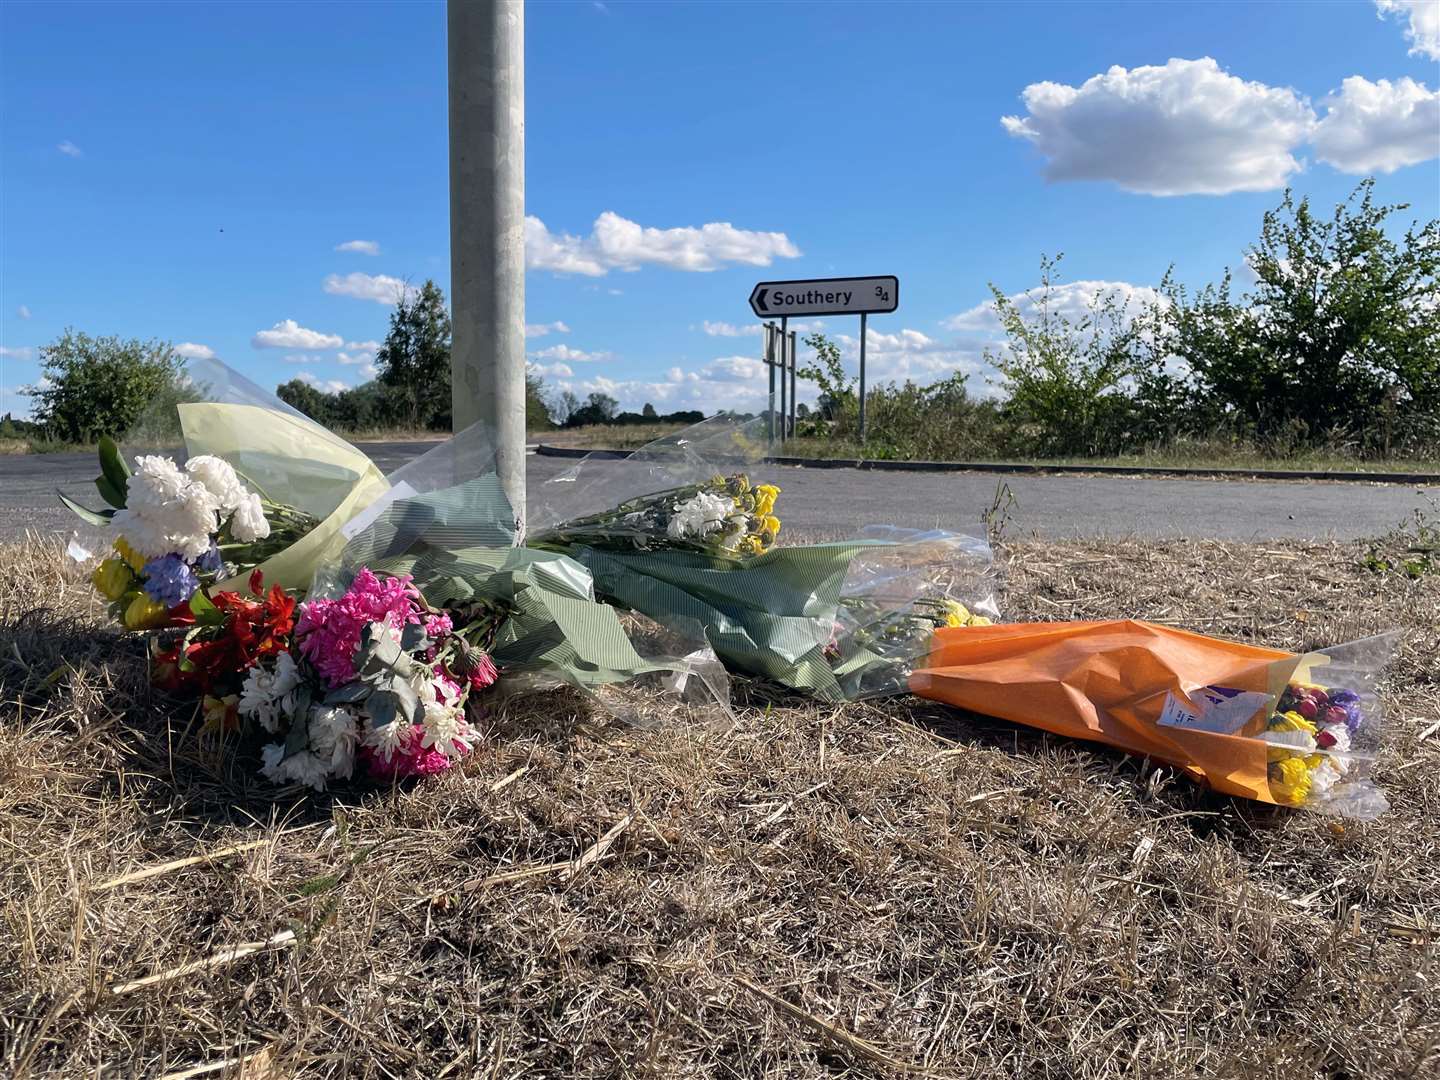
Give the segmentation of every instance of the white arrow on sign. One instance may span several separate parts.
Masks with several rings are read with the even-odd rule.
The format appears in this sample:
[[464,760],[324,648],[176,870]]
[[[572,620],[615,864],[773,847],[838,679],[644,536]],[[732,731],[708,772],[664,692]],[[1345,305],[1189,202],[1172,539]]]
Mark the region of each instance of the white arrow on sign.
[[748,301],[756,315],[765,318],[775,317],[891,313],[898,308],[898,278],[894,276],[879,276],[766,282],[757,283]]

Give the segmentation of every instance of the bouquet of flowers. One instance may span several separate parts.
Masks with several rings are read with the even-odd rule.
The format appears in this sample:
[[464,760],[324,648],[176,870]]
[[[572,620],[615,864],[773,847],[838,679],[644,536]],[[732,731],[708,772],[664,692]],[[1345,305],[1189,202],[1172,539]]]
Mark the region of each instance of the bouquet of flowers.
[[999,625],[937,629],[929,663],[911,675],[910,688],[918,695],[1059,734],[1100,742],[1172,764],[1219,791],[1247,798],[1364,819],[1376,817],[1389,807],[1384,795],[1369,779],[1379,740],[1381,713],[1376,687],[1393,645],[1393,636],[1381,636],[1300,656],[1141,622],[1115,621]]
[[[758,432],[722,419],[704,422],[646,446],[623,459],[587,458],[571,471],[544,484],[535,503],[527,545],[564,553],[592,574],[597,598],[665,624],[699,627],[725,666],[831,701],[903,690],[910,660],[927,652],[933,622],[906,623],[922,595],[935,600],[954,591],[933,584],[951,573],[946,561],[959,560],[968,587],[977,564],[988,570],[991,559],[985,542],[957,535],[881,529],[866,530],[850,541],[779,547],[778,485],[752,483],[745,469],[764,449]],[[869,646],[899,633],[905,624],[907,647],[887,655]]]
[[762,554],[774,544],[780,530],[780,519],[773,513],[780,489],[771,483],[753,486],[744,472],[725,477],[718,474],[704,481],[643,495],[615,507],[558,524],[527,536],[527,547],[566,553],[582,547],[614,551],[650,551],[679,550],[738,557]]
[[216,610],[205,589],[221,580],[244,575],[316,528],[317,518],[298,509],[269,501],[250,489],[228,462],[212,455],[190,457],[182,469],[172,458],[159,455],[140,455],[133,471],[109,437],[99,441],[100,475],[95,485],[110,507],[92,511],[61,495],[65,503],[88,521],[107,523],[116,535],[113,544],[115,555],[102,561],[92,573],[92,584],[111,605],[111,615],[131,630],[145,630],[207,618]]
[[214,607],[220,618],[192,626],[173,641],[153,644],[156,681],[168,690],[192,689],[202,694],[206,732],[260,738],[261,774],[275,783],[300,782],[321,791],[332,779],[350,779],[358,759],[372,778],[388,780],[442,772],[468,753],[477,738],[468,717],[473,695],[495,683],[499,674],[486,649],[504,612],[481,604],[458,614],[430,608],[409,578],[382,576],[362,568],[342,596],[299,603],[276,584],[265,595],[260,571],[252,573],[248,597],[227,590],[215,594]]

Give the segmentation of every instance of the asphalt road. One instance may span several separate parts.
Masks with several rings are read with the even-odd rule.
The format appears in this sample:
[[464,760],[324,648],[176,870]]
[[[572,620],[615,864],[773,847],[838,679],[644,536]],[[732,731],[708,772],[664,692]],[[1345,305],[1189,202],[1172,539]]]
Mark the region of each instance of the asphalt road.
[[[998,476],[974,473],[912,473],[767,467],[764,476],[784,489],[779,508],[788,535],[825,538],[847,535],[858,526],[875,523],[924,528],[973,529],[1003,480],[1017,499],[1010,516],[1014,535],[1036,534],[1056,538],[1135,535],[1161,537],[1198,536],[1238,540],[1360,538],[1383,534],[1426,502],[1414,486],[1364,483],[1263,482],[1099,476]],[[31,530],[43,533],[69,532],[80,524],[54,497],[57,488],[91,506],[100,504],[91,482],[98,470],[91,454],[0,455],[0,541],[16,538]],[[430,443],[366,444],[366,452],[387,472],[434,445]],[[531,489],[575,465],[573,460],[531,455],[527,460]]]

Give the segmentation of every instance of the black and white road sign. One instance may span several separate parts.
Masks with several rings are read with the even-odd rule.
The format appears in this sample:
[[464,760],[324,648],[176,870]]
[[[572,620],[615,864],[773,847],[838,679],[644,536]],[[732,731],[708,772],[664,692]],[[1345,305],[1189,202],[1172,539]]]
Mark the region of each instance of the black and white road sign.
[[894,276],[877,276],[766,282],[757,283],[749,298],[752,309],[760,318],[851,314],[856,315],[894,312],[898,306],[898,278]]

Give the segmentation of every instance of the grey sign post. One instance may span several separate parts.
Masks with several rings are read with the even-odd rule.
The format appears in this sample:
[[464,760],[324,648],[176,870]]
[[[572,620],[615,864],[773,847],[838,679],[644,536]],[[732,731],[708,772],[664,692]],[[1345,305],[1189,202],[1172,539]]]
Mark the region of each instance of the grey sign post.
[[[869,314],[890,314],[898,309],[899,285],[896,275],[761,282],[754,287],[749,299],[753,312],[762,319],[779,318],[781,330],[782,439],[793,430],[795,410],[795,362],[794,335],[787,333],[789,317],[798,316],[858,315],[861,321],[859,367],[859,434],[862,444],[866,436],[866,341]],[[785,416],[785,366],[787,355],[790,368],[789,416]]]

